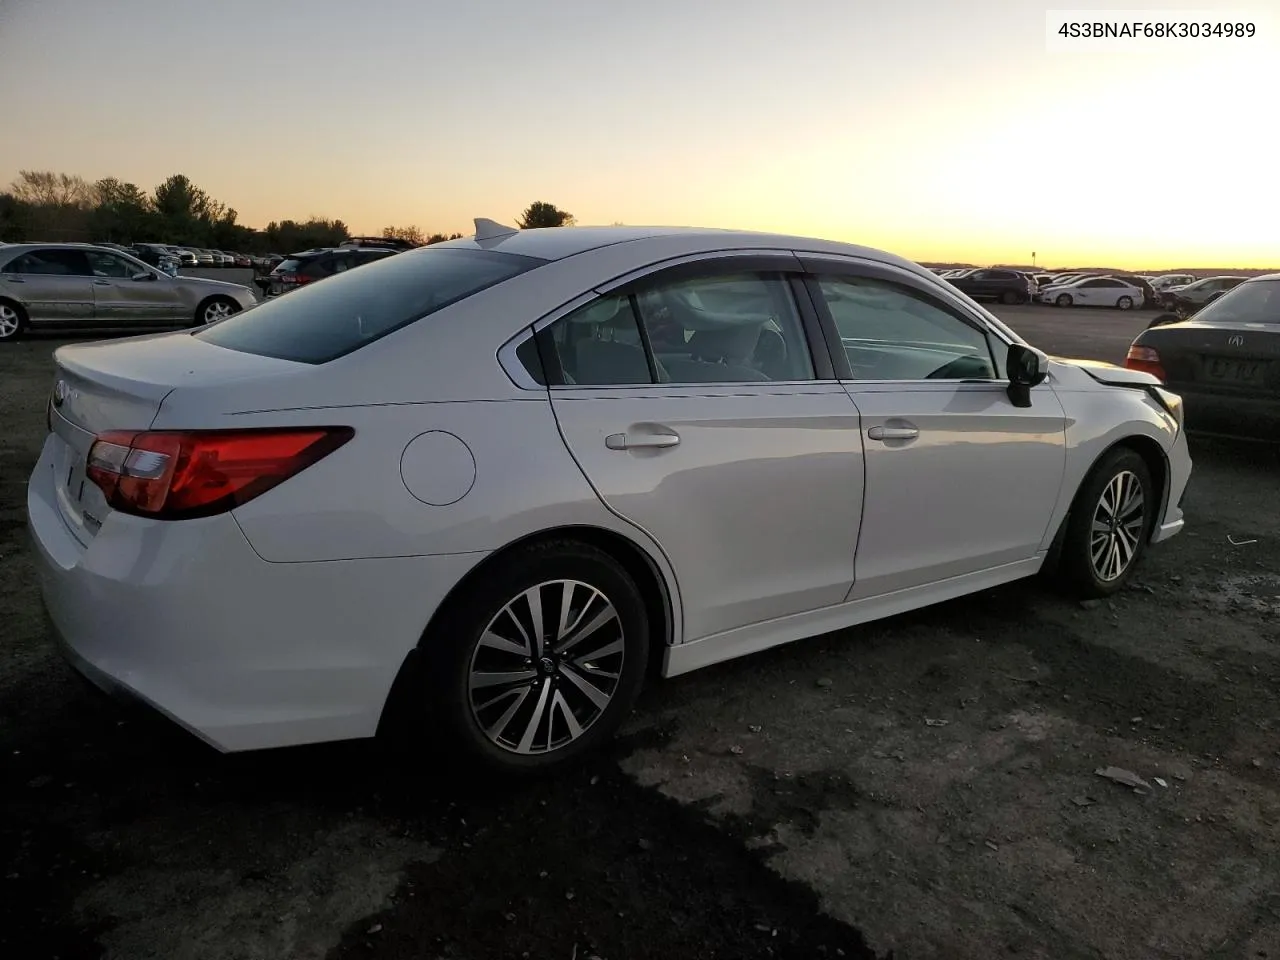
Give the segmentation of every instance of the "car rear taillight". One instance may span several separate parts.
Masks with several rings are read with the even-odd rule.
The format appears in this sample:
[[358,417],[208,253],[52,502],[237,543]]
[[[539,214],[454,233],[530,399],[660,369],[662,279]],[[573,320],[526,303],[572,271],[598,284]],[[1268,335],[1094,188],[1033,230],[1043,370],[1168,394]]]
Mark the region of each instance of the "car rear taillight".
[[1135,345],[1129,348],[1125,361],[1125,367],[1131,369],[1149,373],[1163,381],[1166,375],[1161,363],[1158,351],[1153,348]]
[[122,512],[166,521],[215,515],[243,504],[302,471],[350,440],[354,432],[350,427],[309,427],[301,428],[139,432],[111,431],[98,435],[88,453],[86,476],[102,490],[110,507]]

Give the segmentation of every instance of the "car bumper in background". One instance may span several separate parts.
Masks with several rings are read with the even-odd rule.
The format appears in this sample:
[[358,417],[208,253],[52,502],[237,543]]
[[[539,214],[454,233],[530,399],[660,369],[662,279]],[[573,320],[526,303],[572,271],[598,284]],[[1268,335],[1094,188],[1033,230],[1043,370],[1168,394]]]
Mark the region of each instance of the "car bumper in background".
[[1195,385],[1171,383],[1169,389],[1183,396],[1187,430],[1193,433],[1253,440],[1280,442],[1280,398],[1271,399],[1207,392],[1196,389]]
[[396,673],[448,591],[483,555],[475,554],[312,563],[269,563],[257,557],[232,515],[169,523],[112,513],[86,548],[72,536],[56,505],[48,443],[28,484],[28,520],[45,607],[67,660],[100,688],[146,702],[221,751],[233,751],[373,736]]

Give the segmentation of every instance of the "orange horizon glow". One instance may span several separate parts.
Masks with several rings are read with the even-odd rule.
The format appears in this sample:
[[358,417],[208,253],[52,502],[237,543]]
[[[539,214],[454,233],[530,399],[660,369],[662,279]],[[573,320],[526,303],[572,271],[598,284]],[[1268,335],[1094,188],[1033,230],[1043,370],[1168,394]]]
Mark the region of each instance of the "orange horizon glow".
[[[1018,0],[987,0],[981,12],[941,0],[901,0],[887,9],[812,0],[790,17],[762,0],[740,0],[731,12],[669,0],[605,8],[579,0],[561,0],[551,8],[507,0],[487,0],[483,10],[395,0],[355,10],[348,0],[308,0],[307,13],[241,0],[198,6],[162,0],[118,0],[113,5],[47,0],[6,7],[0,32],[0,81],[25,94],[10,101],[0,153],[0,183],[25,168],[121,178],[149,190],[172,173],[182,173],[253,226],[319,216],[341,219],[358,235],[411,224],[428,233],[470,233],[477,215],[510,223],[535,199],[554,203],[584,223],[668,224],[740,228],[857,242],[927,262],[1031,264],[1127,269],[1263,269],[1280,262],[1273,224],[1280,218],[1271,127],[1257,105],[1280,84],[1280,18],[1229,0],[1200,0],[1196,9],[1250,13],[1261,25],[1257,41],[1206,42],[1119,55],[1046,53],[1044,9]],[[203,51],[233,51],[234,70],[193,70]],[[96,91],[105,76],[124,93],[125,108],[104,110]]]

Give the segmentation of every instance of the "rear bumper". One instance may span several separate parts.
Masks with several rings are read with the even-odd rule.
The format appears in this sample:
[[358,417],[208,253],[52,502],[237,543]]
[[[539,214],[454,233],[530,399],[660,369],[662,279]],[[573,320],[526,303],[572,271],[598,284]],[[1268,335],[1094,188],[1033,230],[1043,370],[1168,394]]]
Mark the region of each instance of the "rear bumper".
[[1194,433],[1252,440],[1280,442],[1280,398],[1270,399],[1206,392],[1192,384],[1170,383],[1168,388],[1184,398],[1187,431]]
[[111,513],[87,548],[72,536],[56,505],[48,443],[28,485],[27,512],[41,592],[58,643],[69,662],[101,689],[147,703],[222,752],[373,736],[396,673],[448,591],[483,555],[474,554],[313,563],[269,563],[256,555],[231,514],[169,524]]

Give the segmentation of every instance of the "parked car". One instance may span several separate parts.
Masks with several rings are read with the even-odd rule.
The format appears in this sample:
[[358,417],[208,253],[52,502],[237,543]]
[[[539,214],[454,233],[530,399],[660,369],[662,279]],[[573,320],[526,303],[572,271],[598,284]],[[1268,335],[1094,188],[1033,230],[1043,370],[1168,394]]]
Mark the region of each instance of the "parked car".
[[1189,316],[1205,305],[1212,302],[1249,278],[1238,276],[1220,276],[1198,280],[1185,286],[1167,288],[1160,296],[1161,306],[1182,316]]
[[105,327],[157,328],[210,323],[256,304],[255,295],[244,286],[206,279],[171,276],[133,256],[101,246],[78,244],[12,244],[0,249],[0,341],[16,339],[28,329],[43,328],[71,330]]
[[1115,366],[1050,359],[948,284],[908,260],[850,244],[763,234],[671,228],[554,228],[520,231],[480,219],[475,236],[414,249],[309,286],[198,331],[110,343],[65,345],[55,352],[49,435],[27,486],[28,522],[47,610],[71,662],[101,685],[140,698],[224,752],[355,737],[401,727],[457,748],[479,764],[514,774],[544,771],[571,762],[613,735],[652,668],[667,676],[1044,572],[1089,598],[1122,590],[1146,547],[1182,529],[1181,499],[1191,470],[1177,399],[1149,375]]
[[253,266],[253,260],[249,255],[241,253],[232,253],[234,266],[238,268],[249,268]]
[[959,276],[946,277],[948,282],[974,299],[993,299],[1005,304],[1029,303],[1036,295],[1036,285],[1020,272],[1008,269],[978,269]]
[[180,260],[169,248],[163,245],[151,243],[138,243],[126,252],[147,264],[162,270],[170,275],[174,275],[180,265]]
[[1139,288],[1142,292],[1142,299],[1135,306],[1147,309],[1158,307],[1157,295],[1149,280],[1143,277],[1126,274],[1113,274],[1109,277]]
[[1280,273],[1244,281],[1199,310],[1190,320],[1171,315],[1156,318],[1148,329],[1134,339],[1125,366],[1153,374],[1185,398],[1188,430],[1244,438],[1280,441]]
[[1152,288],[1159,294],[1173,287],[1180,286],[1184,286],[1195,282],[1196,278],[1192,275],[1180,274],[1168,274],[1156,277],[1151,280]]
[[197,265],[201,267],[216,267],[218,262],[212,251],[200,248],[190,248],[190,252],[197,258]]
[[1141,287],[1110,277],[1099,277],[1087,276],[1062,284],[1051,285],[1040,291],[1039,298],[1042,302],[1049,303],[1059,307],[1085,306],[1106,307],[1122,310],[1129,310],[1142,305],[1145,293]]
[[271,283],[268,289],[270,296],[278,296],[313,282],[400,253],[400,249],[387,246],[343,246],[318,248],[293,254],[278,263],[272,270],[270,275]]

